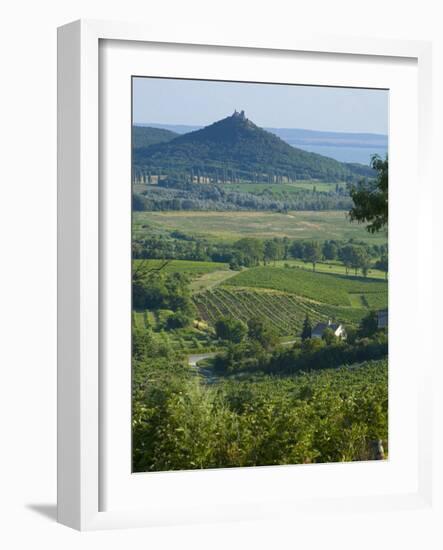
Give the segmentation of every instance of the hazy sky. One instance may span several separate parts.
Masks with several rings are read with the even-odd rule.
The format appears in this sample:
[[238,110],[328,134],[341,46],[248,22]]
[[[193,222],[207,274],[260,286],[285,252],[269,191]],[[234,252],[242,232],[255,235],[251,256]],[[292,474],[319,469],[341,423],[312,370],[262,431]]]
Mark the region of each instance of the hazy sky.
[[135,123],[148,123],[206,125],[232,114],[234,109],[245,110],[246,116],[259,126],[265,127],[296,128],[331,131],[383,133],[388,134],[388,111],[389,93],[385,90],[377,90],[286,85],[239,83],[212,81],[201,81],[136,77],[133,82],[133,115]]

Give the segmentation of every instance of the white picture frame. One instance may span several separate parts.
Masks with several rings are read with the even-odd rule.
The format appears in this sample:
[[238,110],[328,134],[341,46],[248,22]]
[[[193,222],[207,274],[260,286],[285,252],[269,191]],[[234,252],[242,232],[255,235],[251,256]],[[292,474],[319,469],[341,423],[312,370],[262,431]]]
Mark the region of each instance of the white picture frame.
[[[337,465],[333,471],[339,479],[345,466],[348,491],[340,492],[332,487],[328,494],[313,490],[312,497],[293,498],[283,491],[294,472],[290,467],[254,468],[200,472],[200,485],[214,483],[220,488],[230,482],[243,487],[261,487],[247,500],[248,506],[236,506],[236,497],[221,496],[200,506],[192,505],[189,498],[174,504],[166,498],[160,505],[153,501],[154,489],[143,506],[115,493],[110,509],[103,505],[103,485],[110,469],[103,454],[110,450],[105,436],[107,391],[113,391],[111,386],[103,387],[103,360],[100,343],[103,326],[103,301],[107,299],[107,284],[102,285],[106,260],[102,238],[108,227],[103,222],[114,199],[103,201],[104,194],[100,184],[100,157],[103,145],[100,138],[100,87],[101,63],[108,63],[110,58],[101,54],[101,45],[107,40],[124,47],[126,55],[139,44],[170,45],[177,49],[188,47],[191,43],[209,59],[214,47],[222,49],[231,56],[271,52],[284,58],[291,52],[366,60],[386,58],[392,66],[405,60],[414,64],[418,86],[416,109],[418,120],[410,122],[418,135],[418,149],[412,151],[418,166],[418,181],[422,187],[417,218],[417,260],[422,264],[431,258],[432,250],[426,243],[432,234],[430,173],[431,105],[430,91],[431,67],[431,47],[428,43],[303,35],[279,41],[247,35],[226,41],[222,36],[193,36],[191,42],[185,31],[168,34],[142,25],[93,21],[78,21],[60,28],[58,36],[58,121],[58,217],[59,221],[58,264],[59,288],[58,331],[58,518],[60,523],[82,530],[273,517],[290,517],[295,512],[328,511],[331,507],[344,512],[358,508],[362,511],[429,508],[432,502],[431,379],[432,349],[427,349],[422,356],[423,364],[417,379],[410,380],[418,404],[413,413],[417,429],[414,461],[407,466],[418,474],[404,490],[399,486],[384,493],[352,494],[352,479],[362,475],[364,465]],[[412,308],[417,316],[430,313],[432,289],[424,279],[424,271],[418,268],[409,281],[418,287]],[[166,486],[179,486],[183,492],[197,486],[195,472],[155,474],[157,491]],[[304,471],[312,485],[325,483],[332,473],[331,465]],[[394,217],[399,225],[405,222],[400,215]]]

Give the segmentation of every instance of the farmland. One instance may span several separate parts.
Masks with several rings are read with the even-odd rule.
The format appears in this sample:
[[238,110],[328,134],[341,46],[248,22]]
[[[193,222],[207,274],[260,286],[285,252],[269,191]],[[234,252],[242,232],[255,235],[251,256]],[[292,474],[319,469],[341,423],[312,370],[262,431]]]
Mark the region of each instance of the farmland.
[[289,336],[297,338],[302,329],[304,318],[308,315],[313,322],[326,322],[330,319],[337,319],[355,326],[368,311],[362,307],[342,307],[320,303],[304,299],[298,295],[261,289],[248,289],[225,286],[206,292],[196,294],[194,298],[199,314],[208,324],[212,325],[219,319],[225,316],[229,316],[246,323],[257,316],[267,319],[277,331],[280,337]]
[[290,212],[286,214],[275,212],[258,212],[254,211],[238,212],[205,212],[169,211],[167,212],[133,212],[133,238],[138,239],[153,235],[160,235],[179,230],[191,236],[204,238],[213,241],[232,242],[246,236],[260,238],[287,237],[291,239],[313,239],[317,240],[334,239],[346,240],[353,239],[376,244],[384,244],[386,240],[386,234],[369,234],[363,225],[355,224],[350,224],[345,211],[328,211]]
[[[167,331],[167,316],[174,312],[166,310],[154,312],[146,310],[133,313],[138,327],[146,323],[152,327],[154,336],[157,340],[177,351],[209,351],[224,345],[215,337],[214,328],[217,321],[227,316],[245,323],[256,317],[262,318],[271,324],[281,339],[298,339],[306,316],[314,323],[334,320],[345,324],[349,327],[357,327],[363,317],[371,310],[387,308],[387,283],[384,272],[372,268],[366,278],[347,270],[340,260],[318,262],[314,273],[311,266],[304,261],[295,259],[279,260],[267,265],[231,270],[227,262],[201,260],[159,259],[134,260],[134,271],[141,266],[149,271],[161,270],[165,275],[174,273],[186,275],[196,312],[195,316],[206,324],[197,327]],[[179,234],[185,236],[186,225],[179,228]]]
[[310,272],[299,268],[257,267],[243,272],[229,279],[226,284],[231,286],[253,288],[268,288],[303,296],[310,299],[332,305],[345,306],[351,306],[350,295],[355,294],[367,296],[377,295],[376,302],[385,307],[387,299],[387,284],[383,281],[349,276]]
[[[286,338],[298,339],[306,315],[315,323],[337,320],[350,326],[356,326],[370,309],[381,309],[387,305],[387,283],[379,278],[365,278],[328,272],[311,272],[304,263],[301,269],[294,260],[285,266],[268,266],[245,269],[240,272],[230,270],[228,265],[218,262],[178,260],[165,261],[157,260],[134,260],[134,270],[142,265],[149,270],[162,268],[165,273],[181,273],[189,276],[189,285],[198,318],[205,322],[198,327],[172,331],[165,330],[167,319],[173,312],[169,310],[146,310],[134,312],[134,322],[136,327],[151,327],[156,340],[178,351],[209,351],[222,345],[213,335],[213,328],[218,319],[230,317],[245,323],[256,317],[264,318],[273,326],[282,341]],[[337,263],[329,265],[336,269],[344,267]],[[324,263],[325,271],[329,264]]]

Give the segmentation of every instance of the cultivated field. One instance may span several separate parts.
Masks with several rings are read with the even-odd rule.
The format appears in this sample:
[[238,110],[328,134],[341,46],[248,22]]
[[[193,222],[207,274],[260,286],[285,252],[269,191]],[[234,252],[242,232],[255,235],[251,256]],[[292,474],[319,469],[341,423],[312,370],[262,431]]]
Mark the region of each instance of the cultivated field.
[[350,295],[356,295],[363,296],[367,299],[377,303],[377,307],[387,307],[387,283],[381,280],[314,272],[296,268],[262,267],[256,267],[242,272],[226,281],[225,285],[247,288],[267,288],[295,294],[326,304],[342,306],[352,306]]
[[174,211],[165,212],[133,212],[133,239],[139,239],[154,235],[158,235],[175,230],[181,231],[189,235],[215,241],[232,242],[244,237],[270,238],[277,237],[287,237],[291,239],[310,239],[323,241],[327,239],[347,240],[352,238],[356,240],[376,244],[383,244],[387,241],[385,233],[371,234],[366,231],[365,227],[356,223],[351,224],[344,211],[300,211],[287,213],[247,211],[240,212]]
[[212,325],[220,318],[228,316],[244,322],[257,317],[266,319],[274,328],[281,337],[288,336],[299,337],[306,314],[314,323],[330,319],[355,325],[367,314],[367,309],[360,307],[342,307],[319,303],[303,298],[298,295],[261,289],[238,289],[234,287],[218,287],[212,290],[194,295],[194,302],[202,319]]
[[142,264],[148,269],[162,268],[165,273],[187,273],[190,277],[190,288],[198,316],[204,323],[199,326],[177,331],[168,331],[163,328],[171,311],[166,310],[133,312],[135,326],[152,328],[157,341],[175,350],[209,350],[218,344],[214,339],[213,328],[216,321],[224,317],[231,317],[244,322],[257,317],[265,319],[272,325],[281,338],[298,338],[306,315],[315,323],[322,321],[335,320],[356,327],[370,309],[381,309],[387,307],[387,284],[381,272],[371,277],[365,278],[352,274],[344,275],[344,267],[337,262],[318,264],[316,273],[308,265],[296,260],[281,261],[275,266],[263,266],[236,271],[230,270],[227,264],[206,261],[171,260],[166,263],[161,260],[134,260],[134,270]]

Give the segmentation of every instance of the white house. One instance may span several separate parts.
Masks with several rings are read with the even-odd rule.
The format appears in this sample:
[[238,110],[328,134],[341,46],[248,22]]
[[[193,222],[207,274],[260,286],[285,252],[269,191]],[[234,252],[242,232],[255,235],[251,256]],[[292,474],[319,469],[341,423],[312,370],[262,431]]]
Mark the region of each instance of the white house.
[[322,338],[325,330],[327,329],[331,329],[336,337],[342,339],[346,339],[346,333],[343,325],[339,323],[334,323],[329,320],[327,323],[318,323],[312,330],[311,334],[311,338]]

